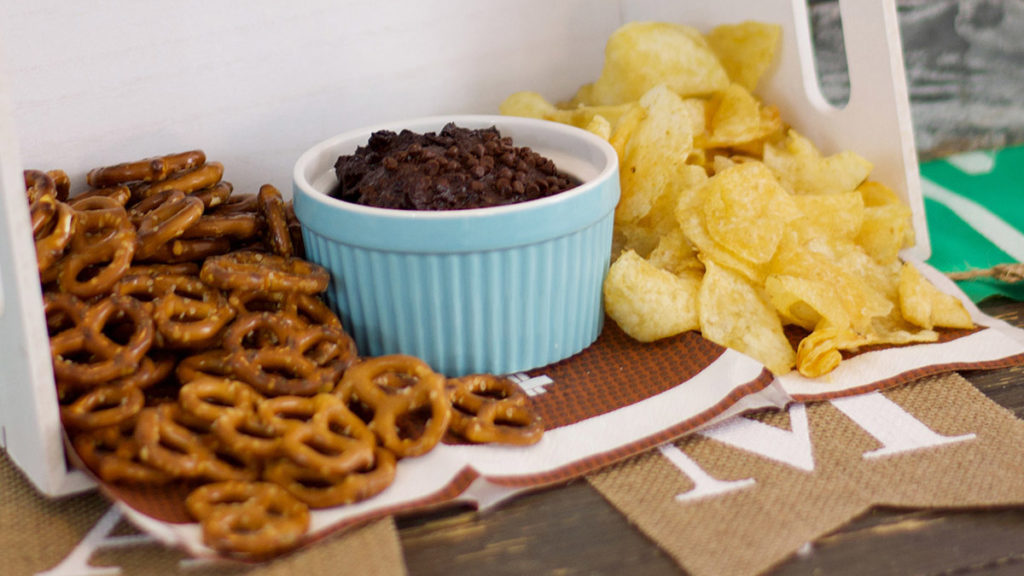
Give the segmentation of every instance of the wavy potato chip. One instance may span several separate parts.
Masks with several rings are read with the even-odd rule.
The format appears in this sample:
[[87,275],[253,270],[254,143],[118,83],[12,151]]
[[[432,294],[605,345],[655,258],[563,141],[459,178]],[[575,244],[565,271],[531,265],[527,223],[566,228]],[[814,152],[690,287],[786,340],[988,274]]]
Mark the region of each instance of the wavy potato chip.
[[792,324],[812,331],[823,323],[835,326],[850,326],[849,315],[837,293],[829,283],[817,279],[781,274],[773,274],[766,277],[764,286],[767,297],[786,324]]
[[862,226],[854,241],[877,261],[883,264],[890,264],[897,261],[900,250],[914,244],[914,236],[912,224],[912,213],[909,207],[901,201],[896,192],[878,182],[868,181],[858,187],[857,191],[861,196],[865,207]]
[[642,258],[633,251],[626,251],[619,256],[611,266],[604,282],[603,291],[607,313],[623,331],[638,341],[649,342],[698,328],[697,295],[702,281],[699,273],[678,276],[657,267]]
[[736,24],[723,24],[713,29],[706,35],[706,39],[725,69],[730,79],[750,91],[754,91],[761,78],[769,69],[774,62],[783,30],[776,24],[748,21]]
[[870,329],[872,318],[889,314],[894,307],[893,302],[887,298],[881,287],[870,283],[862,276],[842,265],[840,258],[841,252],[825,238],[815,237],[802,237],[795,226],[785,234],[770,265],[770,274],[789,275],[825,283],[830,286],[846,313],[850,327],[857,332],[863,332]]
[[763,106],[750,92],[740,85],[735,83],[729,85],[726,89],[716,94],[709,104],[711,111],[707,136],[699,141],[703,147],[733,147],[751,143],[768,137],[782,130],[782,122],[777,108]]
[[677,275],[693,272],[703,273],[704,265],[698,258],[696,249],[686,238],[681,229],[677,226],[665,234],[660,236],[658,243],[647,258],[652,265]]
[[766,297],[752,284],[741,276],[709,261],[698,294],[700,330],[703,336],[708,340],[743,353],[759,361],[775,374],[787,374],[794,367],[796,354],[784,333],[781,321]]
[[899,276],[899,296],[900,308],[903,318],[915,325],[927,329],[938,327],[960,328],[964,329],[973,327],[973,323],[967,310],[958,299],[941,291],[932,284],[911,264],[905,263],[901,268]]
[[620,178],[621,196],[615,215],[616,222],[634,222],[646,216],[665,190],[678,182],[688,180],[691,167],[685,163],[692,147],[694,136],[703,131],[704,119],[703,105],[698,101],[684,100],[666,87],[659,85],[644,94],[639,103],[647,112],[631,131],[620,159]]
[[854,191],[831,194],[820,194],[796,195],[791,198],[806,219],[813,222],[822,229],[822,233],[837,238],[853,242],[861,231],[865,216],[865,209],[861,193]]
[[595,82],[580,89],[570,104],[603,105],[620,104],[639,100],[643,94],[655,86],[663,84],[681,96],[708,95],[724,88],[729,82],[728,74],[702,35],[694,28],[678,24],[662,22],[632,22],[622,26],[611,35],[606,45],[604,65],[600,76]]
[[868,178],[873,166],[870,162],[852,151],[844,151],[827,157],[823,156],[814,144],[791,128],[784,140],[778,144],[770,143],[765,145],[763,153],[763,162],[775,172],[781,183],[795,194],[829,194],[853,191]]
[[[539,93],[531,91],[522,91],[513,94],[506,98],[499,106],[499,112],[504,115],[542,119],[571,125],[585,129],[595,125],[595,119],[598,125],[606,125],[612,129],[620,118],[637,105],[630,103],[614,106],[582,106],[566,109],[560,108],[546,99]],[[599,132],[605,132],[607,128],[601,127]],[[610,138],[610,132],[605,138]]]
[[766,264],[772,257],[788,223],[801,215],[792,198],[777,182],[770,171],[760,162],[747,162],[730,167],[716,174],[703,188],[704,201],[703,209],[706,228],[711,238],[732,253],[754,264]]
[[676,216],[681,230],[686,238],[697,250],[699,260],[704,263],[712,262],[740,274],[748,280],[757,284],[761,284],[768,273],[767,265],[753,263],[734,254],[723,246],[714,241],[707,229],[703,210],[682,208],[677,211]]
[[797,348],[795,364],[798,371],[802,375],[809,378],[816,378],[824,375],[834,370],[842,360],[842,354],[839,347],[844,343],[848,345],[851,339],[851,333],[848,329],[844,329],[824,323],[801,340]]

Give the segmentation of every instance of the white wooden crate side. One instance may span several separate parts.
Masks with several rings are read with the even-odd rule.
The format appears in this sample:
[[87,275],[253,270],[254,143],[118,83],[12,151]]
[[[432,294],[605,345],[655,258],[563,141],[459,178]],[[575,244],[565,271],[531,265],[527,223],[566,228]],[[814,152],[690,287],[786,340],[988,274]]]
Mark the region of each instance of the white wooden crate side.
[[44,494],[55,495],[77,490],[87,485],[83,475],[69,472],[66,465],[49,349],[34,247],[16,140],[14,136],[7,78],[3,66],[4,44],[0,42],[0,193],[0,320],[0,442],[12,460]]

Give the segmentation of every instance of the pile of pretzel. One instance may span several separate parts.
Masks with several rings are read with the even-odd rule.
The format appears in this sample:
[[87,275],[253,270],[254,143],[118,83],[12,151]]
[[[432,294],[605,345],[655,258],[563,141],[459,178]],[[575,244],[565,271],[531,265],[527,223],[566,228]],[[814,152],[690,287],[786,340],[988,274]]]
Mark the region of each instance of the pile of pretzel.
[[543,435],[543,426],[522,390],[510,380],[489,375],[446,378],[415,357],[397,355],[360,359],[355,344],[322,298],[330,279],[327,270],[303,259],[300,228],[289,203],[268,183],[255,194],[234,194],[219,162],[208,162],[199,150],[93,169],[87,176],[88,190],[72,196],[69,179],[63,171],[24,171],[62,422],[81,461],[104,482],[155,485],[185,481],[194,486],[184,504],[202,526],[205,544],[229,555],[260,559],[294,548],[309,528],[309,508],[333,507],[369,498],[392,484],[398,459],[424,455],[449,435],[461,441],[533,444]]

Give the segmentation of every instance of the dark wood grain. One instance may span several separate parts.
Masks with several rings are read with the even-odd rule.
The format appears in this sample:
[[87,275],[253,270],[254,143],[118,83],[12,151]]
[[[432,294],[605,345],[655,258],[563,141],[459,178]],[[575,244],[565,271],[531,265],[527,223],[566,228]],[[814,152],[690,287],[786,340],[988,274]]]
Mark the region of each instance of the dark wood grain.
[[[685,574],[671,559],[633,527],[585,481],[577,482],[521,496],[485,514],[463,509],[397,519],[410,576],[558,574],[566,576],[640,574],[655,576]],[[771,576],[863,575],[1002,576],[1024,574],[1024,509],[980,511],[919,511],[875,509],[811,546],[808,553],[795,557],[770,572]],[[1024,366],[1007,369],[969,372],[963,375],[990,398],[1024,419]],[[1024,327],[1024,303],[997,299],[985,302],[981,309],[1014,325]]]

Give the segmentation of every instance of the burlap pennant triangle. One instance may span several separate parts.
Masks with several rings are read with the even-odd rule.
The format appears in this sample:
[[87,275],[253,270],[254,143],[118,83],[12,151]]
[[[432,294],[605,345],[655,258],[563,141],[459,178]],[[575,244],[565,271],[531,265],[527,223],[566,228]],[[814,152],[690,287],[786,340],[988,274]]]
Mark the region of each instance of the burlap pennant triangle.
[[0,573],[21,576],[96,576],[105,567],[116,568],[121,576],[160,574],[198,576],[241,574],[248,576],[333,575],[344,572],[370,576],[402,576],[407,573],[400,541],[393,520],[389,517],[341,534],[329,536],[316,544],[269,562],[254,565],[231,562],[198,561],[175,549],[164,546],[151,537],[140,533],[128,524],[106,498],[95,492],[61,499],[49,499],[39,495],[13,465],[4,452],[0,452]]
[[979,508],[1024,505],[1024,423],[988,399],[957,374],[949,374],[889,391],[810,405],[795,405],[786,412],[771,412],[730,422],[587,477],[615,507],[692,575],[749,575],[761,573],[790,557],[806,543],[835,530],[872,507],[882,505],[911,508]]

